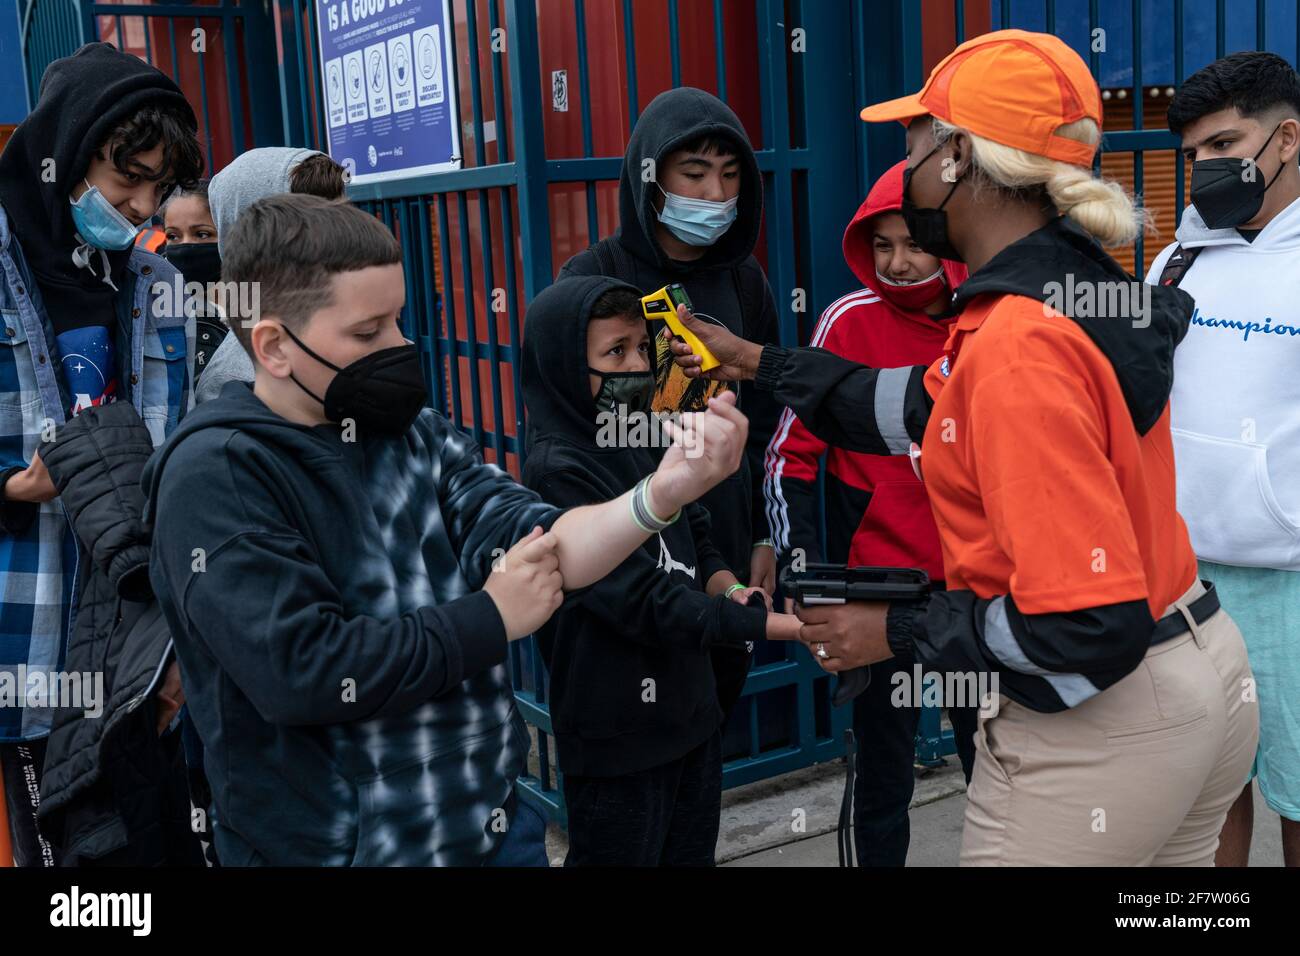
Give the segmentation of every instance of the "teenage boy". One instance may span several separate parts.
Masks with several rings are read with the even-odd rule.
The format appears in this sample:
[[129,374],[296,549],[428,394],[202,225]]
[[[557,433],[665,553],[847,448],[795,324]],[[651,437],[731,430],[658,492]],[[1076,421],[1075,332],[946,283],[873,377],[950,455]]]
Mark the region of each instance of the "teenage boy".
[[[44,436],[84,408],[122,400],[134,403],[157,445],[176,424],[191,401],[188,365],[195,329],[169,294],[155,294],[154,285],[170,290],[176,270],[163,259],[133,245],[137,234],[175,185],[192,186],[203,169],[194,114],[176,85],[156,69],[103,43],[93,43],[47,67],[35,108],[13,135],[0,158],[0,454],[0,660],[0,673],[22,688],[18,668],[49,673],[62,667],[76,601],[76,539],[50,478],[35,450]],[[13,792],[35,794],[55,701],[26,702],[21,694],[15,706],[0,707],[0,759]],[[34,828],[35,806],[24,805],[10,816],[18,863],[53,861]]]
[[[301,865],[484,864],[502,846],[515,818],[514,782],[523,769],[529,741],[504,664],[508,643],[541,627],[570,591],[596,582],[738,465],[748,426],[729,395],[683,422],[682,444],[667,450],[657,470],[616,499],[563,513],[483,461],[476,446],[426,403],[420,357],[399,328],[405,288],[399,245],[381,222],[350,205],[302,195],[279,195],[253,204],[224,238],[223,281],[260,283],[260,320],[232,326],[256,364],[255,384],[228,382],[219,398],[200,405],[150,463],[144,478],[155,528],[151,575],[173,633],[213,792],[216,847],[223,865]],[[201,482],[225,508],[193,508],[191,490]]]
[[[687,87],[667,91],[655,97],[640,115],[626,149],[619,191],[620,224],[617,232],[568,260],[559,275],[611,275],[647,292],[675,282],[684,286],[698,315],[705,315],[750,341],[777,344],[778,320],[772,292],[754,252],[762,224],[763,186],[752,147],[740,119],[721,100],[704,91]],[[775,556],[764,513],[762,489],[763,456],[780,410],[769,394],[745,386],[740,390],[739,406],[750,420],[750,437],[745,459],[737,473],[702,500],[712,519],[711,537],[736,578],[771,593],[775,590]],[[694,411],[721,390],[736,385],[685,378],[666,348],[658,350],[655,411]],[[743,689],[751,657],[744,649],[721,648],[713,656],[724,711],[728,713]]]
[[[766,453],[764,491],[780,567],[788,567],[798,551],[806,562],[822,561],[816,504],[819,462],[825,454],[826,560],[853,565],[920,567],[940,589],[945,577],[939,541],[925,487],[904,456],[865,455],[829,445],[812,433],[787,407]],[[932,256],[916,247],[901,214],[904,161],[881,175],[843,234],[844,258],[864,287],[835,301],[823,313],[810,344],[876,369],[927,364],[939,359],[954,318],[946,313],[954,290],[966,277],[965,265]],[[920,710],[894,703],[900,686],[895,675],[911,681],[912,666],[892,658],[869,667],[869,680],[853,700],[853,719],[857,750],[853,808],[856,856],[860,866],[904,866],[910,840],[908,808],[914,787],[915,737]],[[977,703],[948,701],[958,756],[967,779],[973,764]]]
[[[740,648],[769,634],[778,639],[797,639],[800,623],[792,614],[767,615],[770,599],[761,588],[741,585],[709,540],[709,515],[700,505],[689,506],[685,520],[651,538],[603,579],[573,598],[538,634],[550,675],[549,699],[568,816],[569,850],[565,865],[712,865],[718,836],[721,793],[721,730],[724,719],[709,653],[714,646]],[[648,437],[657,434],[651,406],[655,389],[651,335],[641,311],[639,291],[618,280],[599,276],[563,278],[533,299],[525,323],[522,381],[529,422],[529,451],[523,482],[552,504],[571,508],[611,498],[653,469],[656,457]]]
[[[1181,138],[1183,154],[1192,165],[1190,201],[1172,243],[1153,261],[1147,282],[1180,285],[1197,303],[1187,335],[1177,349],[1171,406],[1179,512],[1186,521],[1203,578],[1211,579],[1243,634],[1256,684],[1260,717],[1259,744],[1254,772],[1266,804],[1282,816],[1283,856],[1287,866],[1300,866],[1300,710],[1295,705],[1300,679],[1300,510],[1300,381],[1300,172],[1300,76],[1283,58],[1269,52],[1242,52],[1218,60],[1187,78],[1167,110],[1169,130]],[[1247,866],[1253,821],[1253,795],[1249,779],[1225,821],[1215,864]]]

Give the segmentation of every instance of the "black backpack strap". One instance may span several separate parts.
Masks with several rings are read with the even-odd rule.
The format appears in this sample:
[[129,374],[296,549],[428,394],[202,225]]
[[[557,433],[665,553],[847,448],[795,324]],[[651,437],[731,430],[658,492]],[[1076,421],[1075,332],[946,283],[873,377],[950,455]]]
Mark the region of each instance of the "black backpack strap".
[[601,275],[620,279],[630,284],[639,286],[636,280],[637,270],[634,263],[615,235],[595,242],[589,249],[595,255]]
[[617,276],[613,252],[609,249],[610,242],[603,240],[599,240],[590,247],[596,257],[601,274],[607,276]]
[[1177,245],[1164,266],[1158,282],[1159,286],[1178,286],[1188,270],[1205,247],[1201,246],[1190,249],[1185,249],[1181,245]]

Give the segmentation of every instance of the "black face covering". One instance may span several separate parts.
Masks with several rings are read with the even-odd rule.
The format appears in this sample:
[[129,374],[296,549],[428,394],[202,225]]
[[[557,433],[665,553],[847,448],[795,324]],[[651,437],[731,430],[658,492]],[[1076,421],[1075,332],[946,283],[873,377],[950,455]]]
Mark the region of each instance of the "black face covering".
[[962,258],[949,239],[946,213],[943,209],[960,183],[960,177],[953,184],[947,195],[937,208],[918,208],[910,198],[910,184],[913,172],[921,166],[942,147],[935,146],[916,166],[904,169],[901,214],[913,240],[921,250],[938,258],[961,262]]
[[168,243],[163,250],[164,256],[181,272],[185,283],[196,282],[206,285],[220,281],[221,271],[221,260],[217,243],[213,241],[197,243]]
[[1209,229],[1219,229],[1236,227],[1255,218],[1262,206],[1265,194],[1280,175],[1282,166],[1266,185],[1261,182],[1256,169],[1248,180],[1246,174],[1247,167],[1253,167],[1279,128],[1279,124],[1252,159],[1226,157],[1195,161],[1192,168],[1191,200]]
[[412,343],[371,353],[342,368],[321,357],[304,344],[286,327],[282,326],[287,335],[305,352],[315,360],[338,373],[327,387],[324,398],[315,395],[290,374],[294,383],[323,406],[326,418],[340,424],[350,418],[362,431],[394,436],[405,434],[426,404],[427,392],[416,348]]
[[604,372],[588,366],[588,373],[601,377],[601,385],[594,399],[598,412],[612,412],[618,415],[621,406],[627,412],[650,413],[656,386],[655,376],[652,371],[616,372]]

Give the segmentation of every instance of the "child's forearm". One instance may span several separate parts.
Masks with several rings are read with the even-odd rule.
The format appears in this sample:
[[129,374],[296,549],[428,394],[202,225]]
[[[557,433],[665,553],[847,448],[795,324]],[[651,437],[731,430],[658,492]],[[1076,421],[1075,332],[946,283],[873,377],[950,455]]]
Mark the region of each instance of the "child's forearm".
[[733,573],[728,570],[719,571],[712,575],[706,583],[706,593],[711,597],[723,593],[732,586],[740,583]]
[[653,527],[671,519],[675,520],[681,509],[738,469],[747,433],[748,421],[735,407],[735,393],[728,392],[709,400],[708,412],[684,416],[680,424],[670,426],[674,442],[645,486],[643,498],[635,502],[638,517],[634,518],[634,498],[638,493],[636,488],[613,500],[568,511],[555,522],[550,531],[558,541],[559,570],[566,590],[576,590],[594,583],[623,562],[652,532]]
[[[638,526],[632,518],[631,500],[634,490],[606,502],[567,510],[553,525],[550,532],[558,539],[559,570],[564,580],[564,590],[569,591],[585,587],[601,579],[625,560],[646,540],[649,534]],[[661,517],[669,516],[657,508],[656,513]]]

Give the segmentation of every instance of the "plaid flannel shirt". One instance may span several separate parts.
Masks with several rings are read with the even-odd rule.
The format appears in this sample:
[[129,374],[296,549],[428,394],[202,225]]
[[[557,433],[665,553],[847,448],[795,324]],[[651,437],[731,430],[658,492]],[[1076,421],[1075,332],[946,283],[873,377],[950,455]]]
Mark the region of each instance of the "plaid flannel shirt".
[[[36,520],[22,533],[0,533],[0,741],[31,740],[48,735],[54,708],[24,704],[18,665],[26,664],[27,673],[61,669],[76,615],[78,550],[72,527],[58,498],[41,505]],[[66,421],[73,403],[60,373],[54,330],[4,208],[0,205],[0,469],[29,464],[44,433]],[[128,279],[116,298],[120,380],[126,399],[134,403],[157,446],[193,403],[188,356],[193,355],[195,328],[192,312],[173,295],[176,270],[165,259],[136,248],[129,258]]]

